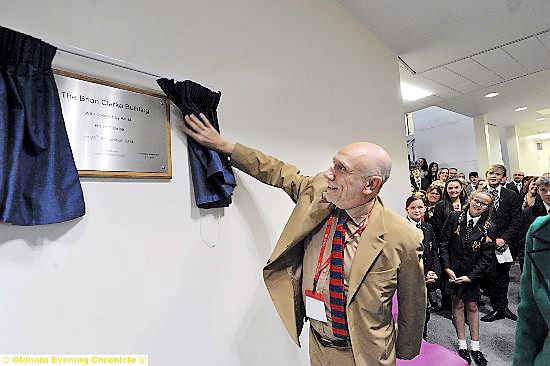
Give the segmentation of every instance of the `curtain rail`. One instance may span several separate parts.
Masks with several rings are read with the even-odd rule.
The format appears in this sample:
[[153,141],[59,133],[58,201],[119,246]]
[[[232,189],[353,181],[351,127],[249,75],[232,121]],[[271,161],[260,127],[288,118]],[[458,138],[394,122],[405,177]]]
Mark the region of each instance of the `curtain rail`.
[[70,54],[89,59],[103,63],[121,68],[140,73],[158,78],[162,78],[159,73],[147,70],[141,66],[137,65],[118,59],[114,58],[101,54],[76,47],[57,43],[58,44],[52,43],[59,51]]
[[[108,56],[73,46],[68,45],[57,42],[52,42],[42,39],[46,42],[56,47],[58,51],[96,61],[113,66],[132,71],[157,78],[163,78],[179,80],[183,80],[187,79],[176,76],[162,76],[160,72],[151,70],[148,70],[141,66]],[[212,90],[216,90],[215,87],[207,83],[202,84]]]

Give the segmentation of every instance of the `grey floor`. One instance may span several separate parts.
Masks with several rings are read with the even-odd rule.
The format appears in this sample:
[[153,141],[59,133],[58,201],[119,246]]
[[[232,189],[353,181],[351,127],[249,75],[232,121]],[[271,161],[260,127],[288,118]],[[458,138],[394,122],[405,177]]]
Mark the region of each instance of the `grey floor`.
[[[481,348],[491,366],[506,366],[512,364],[512,357],[515,341],[515,322],[508,319],[494,321],[490,323],[480,322],[480,342]],[[428,324],[428,342],[432,343],[436,343],[455,351],[457,350],[457,339],[455,329],[451,321],[437,313],[432,313],[431,318]],[[519,279],[520,275],[519,264],[515,263],[512,267],[510,274],[510,283],[508,295],[510,310],[516,314],[519,300]],[[490,306],[480,307],[480,317],[491,311]],[[467,341],[469,345],[469,329],[466,327]],[[488,304],[489,302],[487,298],[481,297]]]

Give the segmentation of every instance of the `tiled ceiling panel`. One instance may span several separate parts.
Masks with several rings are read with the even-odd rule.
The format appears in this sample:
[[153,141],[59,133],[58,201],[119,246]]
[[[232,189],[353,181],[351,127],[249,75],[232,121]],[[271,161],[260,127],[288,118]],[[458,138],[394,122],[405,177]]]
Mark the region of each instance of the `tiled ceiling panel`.
[[528,70],[500,48],[471,57],[473,59],[502,77],[507,80],[513,79],[527,74]]
[[467,93],[482,88],[480,86],[467,79],[444,67],[440,67],[421,73],[421,75],[432,80],[444,85],[451,87],[461,93]]
[[537,37],[534,37],[502,47],[502,48],[523,65],[531,72],[535,72],[543,70],[550,67],[550,53],[542,44]]
[[413,75],[407,70],[400,67],[400,75],[401,81],[411,84],[426,90],[444,99],[456,96],[461,95],[459,92],[439,83],[433,81],[419,74]]
[[548,51],[550,51],[550,31],[548,32],[547,32],[537,36],[539,39],[541,41]]
[[482,86],[490,86],[498,83],[504,81],[504,79],[470,58],[467,58],[462,60],[454,62],[445,66],[447,68]]

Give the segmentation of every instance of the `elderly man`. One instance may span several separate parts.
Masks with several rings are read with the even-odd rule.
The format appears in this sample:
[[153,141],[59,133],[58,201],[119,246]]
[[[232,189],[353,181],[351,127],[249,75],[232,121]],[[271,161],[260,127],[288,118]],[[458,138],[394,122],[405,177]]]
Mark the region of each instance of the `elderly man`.
[[[422,233],[384,205],[378,196],[379,191],[390,175],[391,161],[385,150],[372,143],[358,142],[343,147],[334,157],[329,170],[315,176],[305,176],[295,167],[240,144],[234,144],[222,138],[202,113],[200,119],[193,115],[185,117],[184,131],[199,143],[230,157],[232,165],[266,184],[281,188],[289,195],[296,205],[263,271],[265,283],[280,317],[293,340],[299,345],[299,339],[305,320],[310,320],[310,360],[312,365],[336,366],[359,365],[394,365],[396,358],[411,359],[419,353],[425,315],[426,299],[422,261]],[[399,306],[398,327],[396,331],[391,313],[392,297],[397,289]]]

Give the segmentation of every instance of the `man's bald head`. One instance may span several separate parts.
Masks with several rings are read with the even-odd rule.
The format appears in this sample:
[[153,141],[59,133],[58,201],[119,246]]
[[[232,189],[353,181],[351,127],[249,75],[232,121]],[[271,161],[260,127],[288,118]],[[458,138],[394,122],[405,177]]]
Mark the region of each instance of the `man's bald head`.
[[356,142],[345,146],[338,152],[353,157],[356,167],[362,171],[365,178],[371,176],[380,176],[383,184],[390,177],[391,169],[391,159],[386,151],[380,146],[376,144],[368,142]]
[[378,145],[366,142],[357,142],[344,146],[334,157],[331,166],[324,174],[327,179],[328,185],[325,199],[342,209],[346,209],[357,207],[373,200],[377,195],[385,181],[389,178],[391,167],[391,160],[385,150]]

